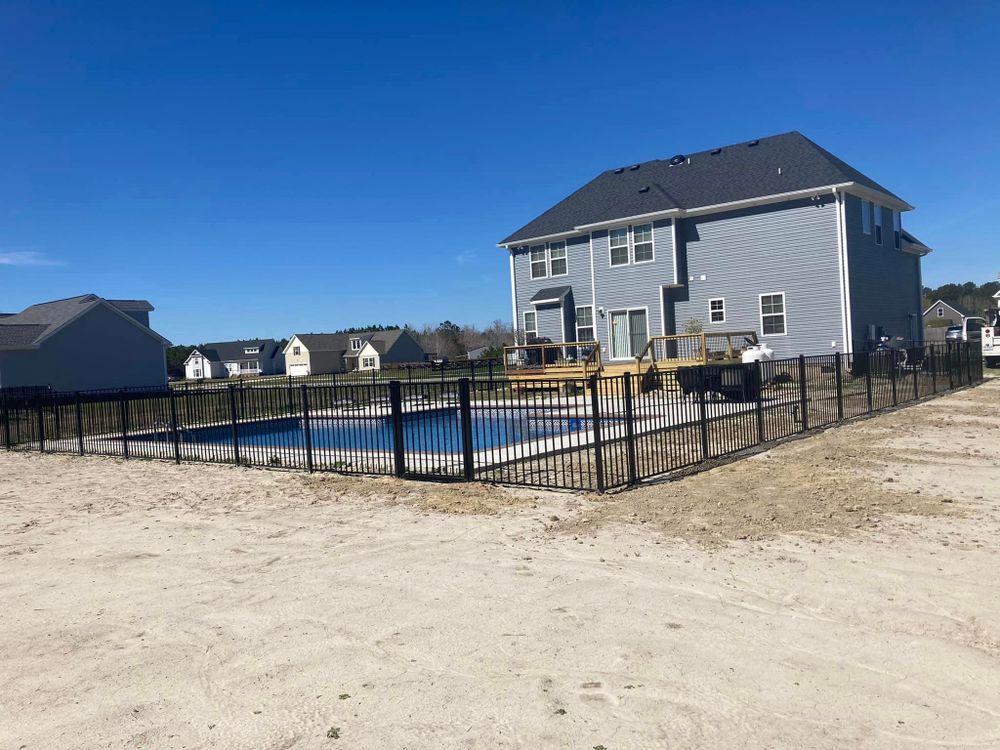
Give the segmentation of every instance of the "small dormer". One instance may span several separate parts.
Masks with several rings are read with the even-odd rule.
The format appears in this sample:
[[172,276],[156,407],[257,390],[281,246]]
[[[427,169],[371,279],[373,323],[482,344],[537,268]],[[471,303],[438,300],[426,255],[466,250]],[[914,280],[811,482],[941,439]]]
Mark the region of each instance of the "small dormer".
[[262,348],[258,345],[259,346],[250,346],[244,347],[243,353],[248,355],[259,354]]
[[362,339],[359,337],[352,337],[350,340],[350,348],[352,352],[357,352],[361,350],[362,346]]

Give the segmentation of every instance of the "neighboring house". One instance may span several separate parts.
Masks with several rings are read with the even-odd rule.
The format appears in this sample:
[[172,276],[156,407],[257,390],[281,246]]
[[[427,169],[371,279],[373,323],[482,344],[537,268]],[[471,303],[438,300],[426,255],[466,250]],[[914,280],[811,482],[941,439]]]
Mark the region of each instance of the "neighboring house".
[[608,170],[499,243],[509,251],[514,325],[524,338],[543,337],[556,342],[599,340],[604,362],[626,362],[641,351],[651,335],[683,333],[691,320],[698,321],[707,330],[753,330],[781,356],[860,350],[884,335],[922,338],[920,257],[931,251],[901,227],[901,213],[913,209],[908,203],[795,131],[721,148]]
[[425,360],[425,353],[417,342],[407,331],[400,329],[356,333],[318,334],[294,334],[284,349],[288,374],[292,376],[314,375],[359,370],[378,370],[385,364],[417,363]]
[[273,339],[252,340],[209,343],[200,345],[193,350],[185,361],[185,377],[189,379],[203,379],[224,378],[243,375],[270,375],[283,374],[285,370],[284,356],[278,342]]
[[975,314],[957,303],[948,303],[939,299],[927,308],[923,313],[923,319],[925,326],[934,327],[946,327],[952,325],[961,325],[967,318],[976,316]]
[[466,356],[467,360],[477,360],[483,358],[487,351],[489,351],[489,347],[483,346],[479,346],[481,347],[476,347],[467,351]]
[[149,328],[149,312],[154,309],[148,302],[140,300],[108,300],[92,294],[33,305],[18,314],[0,314],[0,388],[43,386],[59,391],[79,391],[108,389],[165,387],[167,381],[165,352],[170,342]]

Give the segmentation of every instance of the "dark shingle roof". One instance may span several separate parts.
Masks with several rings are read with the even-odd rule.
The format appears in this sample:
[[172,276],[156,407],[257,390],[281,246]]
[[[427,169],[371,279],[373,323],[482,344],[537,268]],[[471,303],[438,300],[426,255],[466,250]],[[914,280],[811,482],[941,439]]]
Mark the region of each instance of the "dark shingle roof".
[[[253,340],[207,343],[196,347],[195,351],[199,352],[209,360],[215,362],[221,362],[263,358],[269,359],[276,355],[279,350],[277,342],[273,339]],[[257,354],[245,354],[244,349],[258,347],[262,350]]]
[[[63,325],[94,304],[103,301],[98,295],[88,294],[34,305],[17,314],[0,316],[0,347],[17,347],[34,345],[49,330]],[[132,309],[140,309],[138,305],[145,305],[141,309],[153,310],[149,303],[141,300],[126,301],[135,305]],[[121,309],[116,303],[103,299]]]
[[559,286],[544,288],[538,291],[529,301],[531,303],[536,303],[550,301],[560,301],[573,289],[570,285]]
[[503,240],[504,244],[573,231],[575,227],[675,209],[691,209],[852,182],[901,200],[887,189],[799,133],[793,132],[688,155],[687,161],[672,167],[669,159],[651,161],[625,168],[608,170]]
[[327,334],[323,333],[295,334],[296,338],[310,351],[329,351],[352,354],[352,352],[348,352],[350,339],[359,338],[364,343],[371,342],[373,347],[382,355],[391,348],[403,333],[402,329],[391,329],[391,330],[348,333]]

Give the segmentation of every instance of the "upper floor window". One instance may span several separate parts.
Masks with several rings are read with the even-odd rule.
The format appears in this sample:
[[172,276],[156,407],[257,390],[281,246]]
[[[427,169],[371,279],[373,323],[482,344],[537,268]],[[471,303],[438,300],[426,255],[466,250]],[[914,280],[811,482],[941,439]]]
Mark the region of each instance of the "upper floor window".
[[579,342],[596,341],[593,320],[593,308],[589,306],[576,307],[576,331],[577,335],[576,340]]
[[256,354],[260,352],[260,348],[258,347],[245,347],[244,349],[244,353],[247,354]]
[[878,246],[883,244],[882,229],[882,208],[877,204],[873,204],[874,212],[875,242]]
[[523,328],[526,340],[537,338],[537,314],[533,311],[528,311],[523,313],[524,328]]
[[612,266],[621,265],[627,265],[629,261],[628,228],[620,228],[609,231],[610,263]]
[[943,307],[939,306],[937,309],[937,317],[942,318],[944,317],[945,312]]
[[632,230],[633,238],[633,262],[636,263],[648,262],[654,260],[653,249],[653,244],[652,223],[634,226]]
[[864,234],[869,235],[871,234],[871,205],[869,201],[862,199],[861,204],[862,230]]
[[295,346],[292,351],[294,356],[299,356],[301,353],[301,347],[297,346]]
[[711,323],[726,323],[725,310],[725,299],[723,298],[709,299],[709,319]]
[[546,249],[545,246],[537,246],[530,249],[530,275],[532,279],[541,278],[545,278],[547,274]]
[[892,210],[893,230],[893,238],[894,248],[898,250],[901,248],[901,216],[898,211]]
[[563,241],[550,243],[549,248],[549,276],[555,276],[567,275],[568,271],[566,243]]
[[610,265],[615,266],[650,262],[654,260],[653,228],[651,223],[609,230],[609,243]]
[[763,335],[784,335],[786,331],[785,293],[779,293],[760,295],[761,328]]
[[350,341],[350,346],[352,351],[359,351],[362,347],[360,338],[352,338]]

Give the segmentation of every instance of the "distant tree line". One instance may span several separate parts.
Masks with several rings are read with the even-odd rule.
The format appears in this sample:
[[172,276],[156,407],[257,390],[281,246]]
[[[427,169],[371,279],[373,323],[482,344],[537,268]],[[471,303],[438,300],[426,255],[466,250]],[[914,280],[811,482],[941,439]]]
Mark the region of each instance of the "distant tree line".
[[994,304],[993,296],[1000,288],[1000,281],[991,281],[978,285],[974,282],[966,282],[961,284],[949,283],[935,288],[923,287],[923,309],[926,309],[938,299],[950,304],[956,304],[980,316]]

